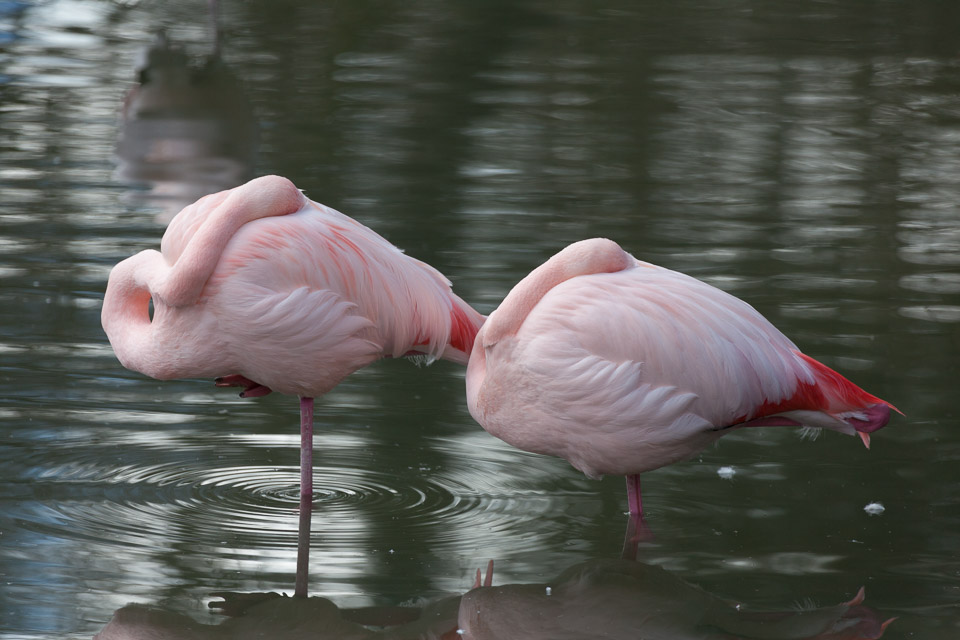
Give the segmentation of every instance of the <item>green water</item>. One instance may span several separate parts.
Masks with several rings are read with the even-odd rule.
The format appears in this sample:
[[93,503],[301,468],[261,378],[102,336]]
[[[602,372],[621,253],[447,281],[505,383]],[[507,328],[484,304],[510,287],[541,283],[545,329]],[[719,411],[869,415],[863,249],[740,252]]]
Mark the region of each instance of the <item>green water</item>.
[[[960,5],[943,2],[413,2],[233,2],[220,7],[220,55],[215,59],[205,3],[54,1],[0,5],[0,428],[0,637],[90,638],[130,601],[160,608],[184,629],[183,615],[212,626],[223,621],[205,610],[213,591],[292,591],[296,540],[297,402],[280,396],[245,401],[202,380],[158,382],[122,369],[98,324],[108,268],[133,252],[158,245],[166,219],[195,197],[267,172],[287,175],[307,194],[358,219],[448,276],[459,294],[486,314],[522,276],[568,242],[606,235],[640,258],[689,273],[749,301],[803,349],[903,410],[866,452],[857,440],[830,433],[805,441],[787,429],[733,434],[697,458],[644,476],[645,501],[654,538],[639,549],[643,578],[678,596],[648,606],[682,614],[693,600],[689,586],[760,612],[833,605],[853,598],[862,585],[876,621],[897,617],[884,638],[955,638],[960,621],[960,449],[956,400],[960,347]],[[564,570],[607,565],[621,555],[626,505],[622,478],[588,481],[562,461],[518,452],[483,432],[466,413],[462,370],[445,362],[423,369],[406,362],[381,362],[353,376],[319,402],[312,591],[344,610],[420,603],[471,589],[476,569],[495,559],[494,585],[562,586]],[[629,628],[634,610],[606,591],[585,589],[565,611],[602,611],[604,621]],[[139,77],[136,63],[161,28],[183,55],[159,51]],[[538,629],[549,637],[583,637],[576,624],[545,612]],[[489,606],[493,618],[526,601],[515,594]],[[656,596],[620,585],[633,604]]]

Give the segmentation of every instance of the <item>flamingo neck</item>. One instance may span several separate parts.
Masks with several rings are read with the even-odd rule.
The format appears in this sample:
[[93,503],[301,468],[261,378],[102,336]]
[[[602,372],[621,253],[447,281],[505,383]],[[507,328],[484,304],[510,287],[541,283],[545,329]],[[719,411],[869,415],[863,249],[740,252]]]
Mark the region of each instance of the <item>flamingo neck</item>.
[[517,332],[526,318],[548,291],[562,283],[577,276],[621,271],[635,265],[635,260],[611,240],[596,238],[571,244],[535,269],[511,290],[496,311],[492,313],[483,329],[482,343],[484,347],[488,347]]
[[154,329],[151,321],[149,308],[152,288],[159,274],[168,268],[159,251],[148,250],[137,254],[117,264],[111,271],[101,313],[102,326],[119,360],[126,368],[151,375],[158,358]]
[[[212,200],[205,202],[203,198],[192,206],[212,208],[180,255],[170,257],[174,264],[160,289],[154,292],[167,304],[174,307],[188,306],[197,302],[205,285],[214,271],[228,242],[244,224],[265,217],[287,215],[300,210],[308,200],[288,179],[277,176],[263,176],[229,192],[209,196]],[[189,209],[180,213],[171,223],[165,236],[178,229],[177,225],[193,218]],[[164,247],[164,255],[168,255],[168,249]]]

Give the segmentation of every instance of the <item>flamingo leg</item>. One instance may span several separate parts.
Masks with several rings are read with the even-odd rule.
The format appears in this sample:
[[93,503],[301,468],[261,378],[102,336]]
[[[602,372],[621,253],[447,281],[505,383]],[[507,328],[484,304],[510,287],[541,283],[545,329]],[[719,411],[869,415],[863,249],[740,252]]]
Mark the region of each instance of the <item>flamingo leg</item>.
[[299,524],[298,533],[298,549],[294,597],[307,598],[307,593],[309,570],[310,536],[313,489],[312,485],[313,421],[313,398],[307,397],[300,397],[301,429],[301,444]]
[[641,501],[640,478],[638,473],[626,476],[629,512],[627,527],[622,550],[621,558],[625,560],[637,560],[637,549],[639,542],[651,542],[654,537],[643,516]]
[[633,516],[643,517],[641,500],[640,479],[639,474],[626,475],[627,492],[628,498],[629,513]]
[[638,547],[640,543],[650,543],[654,541],[655,537],[652,531],[643,517],[638,515],[629,514],[621,554],[621,559],[633,561],[637,560],[638,554]]

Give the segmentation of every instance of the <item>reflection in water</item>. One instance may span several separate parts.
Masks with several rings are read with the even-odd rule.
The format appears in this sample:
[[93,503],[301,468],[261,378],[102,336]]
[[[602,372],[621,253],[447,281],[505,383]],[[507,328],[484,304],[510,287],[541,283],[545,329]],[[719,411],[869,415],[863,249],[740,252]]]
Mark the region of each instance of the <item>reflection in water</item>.
[[205,195],[237,186],[250,178],[258,143],[257,123],[249,102],[239,82],[215,50],[201,65],[195,66],[183,51],[170,43],[165,33],[161,32],[144,52],[137,69],[139,82],[127,95],[123,105],[121,131],[116,150],[118,164],[116,175],[121,181],[147,187],[141,198],[164,209],[164,223],[186,205]]
[[489,586],[491,572],[488,568],[487,581],[481,588],[479,574],[472,590],[463,595],[439,598],[417,607],[372,607],[340,609],[330,600],[317,597],[304,601],[274,594],[213,594],[225,598],[209,605],[234,617],[221,624],[210,626],[169,610],[135,604],[120,608],[95,640],[130,640],[148,637],[162,637],[171,640],[262,637],[290,640],[313,638],[371,640],[376,638],[450,640],[461,638],[469,640],[583,640],[607,638],[646,640],[735,640],[741,638],[759,640],[866,640],[880,638],[890,623],[864,604],[863,589],[852,600],[833,606],[774,612],[749,611],[744,605],[729,602],[684,581],[661,567],[630,561],[591,560],[570,567],[548,583]]
[[[569,242],[596,235],[614,236],[638,256],[695,275],[750,302],[808,351],[856,374],[866,387],[900,400],[909,418],[867,454],[825,438],[796,447],[785,431],[736,436],[691,462],[654,472],[649,484],[659,563],[720,595],[727,571],[737,571],[736,591],[763,606],[790,603],[792,594],[829,594],[841,567],[849,589],[866,583],[871,602],[902,616],[887,635],[955,639],[959,534],[956,388],[960,348],[960,60],[955,27],[960,3],[924,0],[721,3],[714,0],[572,2],[380,3],[253,1],[224,3],[225,60],[238,75],[263,127],[257,163],[262,172],[285,174],[449,274],[468,300],[488,312],[529,269]],[[183,612],[210,590],[277,591],[288,586],[294,569],[297,438],[289,432],[290,408],[278,400],[246,402],[191,382],[160,384],[123,371],[104,341],[98,311],[109,268],[121,257],[156,244],[156,225],[118,200],[115,164],[118,102],[132,82],[132,61],[160,24],[195,60],[211,46],[202,1],[122,2],[47,0],[0,4],[0,379],[0,635],[89,639],[127,601],[162,603]],[[475,426],[464,409],[462,376],[449,368],[428,368],[414,376],[397,361],[366,370],[327,397],[317,470],[316,560],[325,596],[347,607],[449,593],[470,585],[460,572],[476,558],[502,558],[498,583],[541,582],[544,567],[563,568],[585,557],[614,556],[622,539],[622,480],[587,481],[564,462],[515,452]],[[882,517],[862,512],[874,500],[887,507]],[[718,466],[733,465],[736,478],[719,480]]]
[[197,622],[189,617],[163,608],[138,605],[128,605],[117,611],[104,629],[95,636],[95,640],[141,640],[154,637],[169,640],[183,640],[265,638],[280,640],[322,639],[337,640],[455,640],[461,636],[457,633],[457,616],[460,596],[441,598],[416,607],[372,607],[341,609],[327,598],[313,597],[307,599],[291,598],[272,593],[256,594],[212,594],[224,598],[223,602],[211,602],[210,606],[221,610],[232,617],[221,624],[210,625]]
[[548,639],[633,638],[648,640],[733,640],[739,638],[768,639],[879,639],[892,620],[885,621],[863,604],[863,590],[852,600],[835,606],[783,612],[752,612],[742,605],[729,602],[689,584],[662,568],[637,562],[592,560],[571,567],[548,583],[476,588],[462,598],[458,621],[464,640]]

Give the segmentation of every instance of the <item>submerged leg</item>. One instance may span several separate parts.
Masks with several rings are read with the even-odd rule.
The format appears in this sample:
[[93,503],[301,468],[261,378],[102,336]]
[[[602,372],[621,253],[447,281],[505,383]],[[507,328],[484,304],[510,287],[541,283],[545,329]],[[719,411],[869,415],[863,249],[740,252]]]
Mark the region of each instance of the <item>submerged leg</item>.
[[629,513],[633,516],[643,516],[641,501],[640,478],[639,474],[626,475],[626,478]]
[[640,516],[631,514],[629,515],[621,553],[621,559],[633,561],[637,560],[639,543],[644,542],[652,542],[655,538],[651,530],[644,519]]
[[309,569],[310,538],[312,503],[313,492],[312,483],[313,421],[313,398],[301,397],[300,402],[301,424],[301,447],[299,523],[298,534],[298,549],[294,596],[303,598],[307,597]]
[[627,527],[621,557],[625,560],[635,560],[637,555],[637,545],[641,542],[648,542],[653,540],[653,535],[643,517],[641,501],[640,478],[639,473],[626,476],[629,513]]

